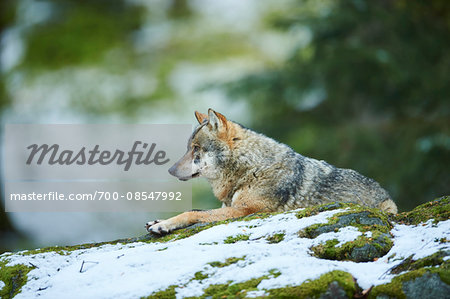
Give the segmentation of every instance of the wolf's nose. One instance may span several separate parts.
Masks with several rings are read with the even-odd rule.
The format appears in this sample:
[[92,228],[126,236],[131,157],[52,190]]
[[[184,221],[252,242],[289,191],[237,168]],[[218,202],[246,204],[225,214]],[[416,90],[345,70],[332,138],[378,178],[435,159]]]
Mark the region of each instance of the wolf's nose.
[[169,168],[168,172],[173,176],[177,176],[175,175],[176,169],[175,165],[174,164],[171,168]]

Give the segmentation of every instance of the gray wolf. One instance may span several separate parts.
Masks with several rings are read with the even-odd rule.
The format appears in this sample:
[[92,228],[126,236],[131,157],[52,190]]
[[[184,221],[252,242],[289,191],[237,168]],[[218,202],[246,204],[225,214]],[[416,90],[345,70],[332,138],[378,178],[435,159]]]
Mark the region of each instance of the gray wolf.
[[375,181],[360,174],[354,170],[338,168],[325,162],[303,156],[289,147],[259,133],[255,132],[227,119],[224,115],[209,109],[207,115],[196,111],[195,116],[199,124],[194,130],[188,141],[186,154],[169,169],[169,173],[182,181],[203,176],[208,180],[217,199],[222,202],[222,208],[203,211],[189,211],[166,220],[159,220],[148,222],[145,227],[150,233],[163,234],[197,223],[219,221],[243,216],[258,212],[268,212],[283,211],[333,202],[355,203],[393,213],[397,213],[397,208],[387,192]]

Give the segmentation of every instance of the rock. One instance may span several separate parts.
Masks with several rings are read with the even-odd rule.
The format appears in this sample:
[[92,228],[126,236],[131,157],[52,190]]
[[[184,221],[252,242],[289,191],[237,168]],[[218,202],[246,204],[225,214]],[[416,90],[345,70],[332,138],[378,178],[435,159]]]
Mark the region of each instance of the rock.
[[450,298],[450,260],[445,260],[450,254],[450,250],[441,250],[433,254],[418,260],[414,260],[412,255],[390,270],[391,273],[396,274],[401,273],[401,275],[397,276],[389,283],[377,286],[371,291],[372,298]]
[[450,268],[448,263],[439,267],[431,268],[423,268],[402,274],[396,277],[390,282],[386,284],[375,286],[372,290],[369,298],[450,298],[450,282],[449,278]]
[[[312,247],[311,249],[317,257],[326,259],[339,260],[350,260],[358,262],[367,262],[383,256],[389,251],[393,244],[391,235],[387,233],[393,228],[387,216],[378,210],[357,206],[350,204],[341,204],[338,206],[334,205],[332,206],[328,205],[327,209],[348,208],[345,212],[338,213],[332,217],[328,223],[317,224],[309,226],[299,232],[299,237],[315,238],[322,234],[332,232],[336,232],[345,227],[353,226],[364,234],[362,234],[354,240],[336,246],[340,243],[337,239],[332,239]],[[300,213],[313,214],[307,211],[303,211]]]
[[61,297],[67,298],[90,297],[100,298],[123,297],[171,298],[179,297],[210,298],[278,298],[282,297],[319,298],[427,298],[445,298],[449,292],[450,277],[448,241],[450,230],[448,197],[419,206],[413,211],[393,216],[387,215],[378,210],[350,204],[334,203],[289,212],[256,214],[237,219],[208,224],[202,224],[179,230],[162,237],[147,235],[141,237],[105,242],[62,247],[52,247],[0,255],[0,298]]
[[441,280],[440,276],[436,273],[430,273],[428,272],[423,275],[415,279],[412,279],[403,283],[402,286],[403,291],[407,298],[450,298],[450,286]]
[[345,291],[339,284],[337,281],[332,281],[328,286],[327,290],[323,293],[321,294],[319,298],[322,299],[333,299],[348,298],[348,296]]

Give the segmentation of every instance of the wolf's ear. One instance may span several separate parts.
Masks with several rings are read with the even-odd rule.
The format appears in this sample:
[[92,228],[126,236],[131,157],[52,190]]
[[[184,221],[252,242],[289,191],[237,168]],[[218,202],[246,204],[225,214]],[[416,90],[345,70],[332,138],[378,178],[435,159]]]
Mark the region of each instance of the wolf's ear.
[[197,120],[200,123],[198,124],[202,124],[204,120],[208,120],[208,116],[205,114],[201,113],[197,111],[195,111],[195,116]]
[[211,128],[216,130],[227,129],[227,120],[225,116],[217,112],[216,112],[210,108],[211,109],[208,109],[209,124],[211,127]]

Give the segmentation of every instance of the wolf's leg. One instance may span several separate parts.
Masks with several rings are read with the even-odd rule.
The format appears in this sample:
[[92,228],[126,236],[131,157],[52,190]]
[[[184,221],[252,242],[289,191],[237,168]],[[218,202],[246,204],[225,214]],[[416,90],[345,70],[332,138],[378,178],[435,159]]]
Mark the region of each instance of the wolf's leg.
[[180,228],[186,227],[193,224],[201,222],[211,222],[224,220],[248,215],[254,213],[259,210],[246,207],[247,208],[227,207],[222,208],[203,211],[192,211],[186,212],[166,220],[160,220],[148,222],[146,226],[147,231],[152,233],[159,234],[165,234],[174,230]]

